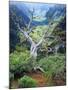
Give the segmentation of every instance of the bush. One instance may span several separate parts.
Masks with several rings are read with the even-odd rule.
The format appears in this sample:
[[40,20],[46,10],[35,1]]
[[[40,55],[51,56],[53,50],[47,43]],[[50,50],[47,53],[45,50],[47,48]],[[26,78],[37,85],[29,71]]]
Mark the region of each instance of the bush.
[[65,70],[65,56],[62,54],[58,54],[53,56],[49,56],[46,58],[42,59],[39,61],[39,65],[44,69],[47,76],[50,75],[48,76],[52,76],[60,73],[61,75],[61,72],[66,73],[64,72]]
[[31,67],[29,61],[29,52],[28,51],[20,52],[14,51],[16,52],[11,53],[10,56],[10,72],[11,72],[15,74],[19,73],[18,74],[20,75],[21,73],[31,71],[32,68]]
[[9,75],[9,80],[14,80],[14,74],[10,72]]
[[20,88],[24,88],[35,87],[37,86],[37,84],[36,80],[35,80],[28,76],[25,76],[19,79],[19,86]]
[[[60,80],[58,79],[63,80],[64,84],[66,82],[66,78],[65,65],[65,56],[62,54],[58,54],[56,55],[52,55],[44,58],[39,61],[40,68],[41,67],[44,69],[45,73],[44,73],[47,80],[47,84],[48,86],[52,85],[50,86],[55,85],[56,81],[55,79],[57,78],[58,81]],[[54,79],[55,82],[53,82]],[[58,76],[59,77],[57,77],[57,76]]]

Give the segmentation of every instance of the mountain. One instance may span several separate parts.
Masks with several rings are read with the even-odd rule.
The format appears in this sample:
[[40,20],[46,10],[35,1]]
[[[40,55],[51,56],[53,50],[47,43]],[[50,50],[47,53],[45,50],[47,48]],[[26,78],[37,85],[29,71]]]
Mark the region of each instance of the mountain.
[[56,5],[50,8],[47,12],[45,16],[48,20],[56,20],[63,16],[65,16],[66,12],[66,6],[63,4],[56,4]]
[[[11,5],[10,4],[9,9],[10,18],[14,18],[12,19],[16,22],[21,24],[20,25],[22,24],[24,27],[26,22],[27,24],[29,21],[28,13],[24,11],[26,10],[23,10],[25,9],[21,10],[18,5]],[[27,11],[27,8],[25,8],[26,9]]]
[[[17,23],[21,26],[19,27],[26,27],[25,23],[26,24],[28,24],[29,21],[31,16],[30,11],[32,8],[30,7],[34,7],[36,11],[35,10],[34,16],[38,16],[34,19],[33,20],[32,24],[31,22],[31,27],[32,25],[36,26],[40,25],[44,25],[48,24],[49,19],[53,20],[52,21],[56,20],[62,16],[65,16],[66,12],[66,6],[65,5],[61,5],[53,4],[54,5],[50,4],[52,5],[48,4],[43,4],[39,3],[41,4],[37,4],[31,3],[29,6],[28,2],[26,6],[26,3],[20,2],[16,2],[12,1],[14,2],[10,2],[9,9],[9,20],[10,34],[10,47],[12,52],[14,50],[16,45],[20,43],[19,32],[16,22]],[[57,27],[60,27],[63,31],[63,29],[66,30],[64,26],[65,26],[65,22],[63,21],[58,25],[61,25]]]
[[[10,52],[12,52],[15,48],[15,47],[19,42],[20,44],[19,31],[17,27],[17,22],[20,26],[21,27],[26,27],[25,24],[27,24],[29,21],[28,13],[26,11],[26,14],[24,9],[22,10],[20,9],[18,5],[14,4],[10,4],[9,9],[9,20],[10,34],[10,48],[11,48]],[[24,8],[27,10],[27,8],[25,6]]]

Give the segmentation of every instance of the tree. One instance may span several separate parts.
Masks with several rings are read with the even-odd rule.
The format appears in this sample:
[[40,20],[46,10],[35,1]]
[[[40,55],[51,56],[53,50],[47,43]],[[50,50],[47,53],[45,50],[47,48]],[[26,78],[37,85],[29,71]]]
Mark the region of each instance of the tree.
[[33,20],[33,15],[35,10],[34,9],[31,11],[29,11],[31,15],[30,20],[28,24],[24,24],[27,26],[22,28],[22,26],[21,28],[18,22],[17,25],[18,29],[21,33],[22,31],[22,33],[29,42],[31,46],[30,47],[30,57],[33,64],[34,69],[35,69],[39,68],[42,72],[43,70],[38,66],[39,67],[35,67],[36,63],[37,54],[38,48],[42,43],[45,38],[46,41],[47,38],[51,38],[50,34],[51,35],[53,31],[53,29],[50,29],[49,28],[51,28],[51,27],[50,23],[48,28],[48,30],[45,31],[41,38],[39,42],[35,43],[31,37],[30,38],[30,34],[33,30],[33,27],[31,27],[31,24]]

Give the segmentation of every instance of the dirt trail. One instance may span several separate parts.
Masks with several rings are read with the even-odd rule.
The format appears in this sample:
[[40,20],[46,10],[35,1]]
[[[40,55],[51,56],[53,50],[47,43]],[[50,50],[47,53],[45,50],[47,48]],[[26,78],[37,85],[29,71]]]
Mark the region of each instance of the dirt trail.
[[42,73],[38,71],[39,72],[33,73],[32,73],[27,74],[38,82],[38,87],[41,87],[46,86],[46,80],[43,74],[44,73]]
[[[38,72],[33,72],[26,74],[36,80],[38,83],[37,82],[38,86],[38,87],[42,87],[46,86],[46,80],[42,72],[36,71]],[[14,80],[12,83],[12,88],[18,88],[19,84],[18,86],[18,80]]]
[[[44,76],[42,72],[38,71],[34,72],[32,72],[25,74],[31,77],[36,80],[38,85],[36,86],[39,87],[43,87],[48,86],[48,81],[46,77]],[[13,80],[12,84],[12,88],[18,88],[19,84],[18,83],[18,79],[14,80]],[[65,85],[63,81],[56,79],[58,80],[55,80],[53,81],[56,86],[59,85],[57,86],[61,85]],[[52,84],[52,81],[51,82]]]

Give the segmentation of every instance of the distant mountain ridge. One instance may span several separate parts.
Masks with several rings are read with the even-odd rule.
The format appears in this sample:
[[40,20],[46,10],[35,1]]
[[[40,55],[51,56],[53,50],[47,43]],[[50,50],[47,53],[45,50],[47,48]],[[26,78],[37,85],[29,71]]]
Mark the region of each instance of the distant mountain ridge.
[[[64,16],[66,13],[66,6],[62,4],[56,4],[50,7],[49,8],[45,14],[46,15],[43,15],[45,19],[46,17],[46,19],[41,21],[33,20],[32,24],[30,25],[36,25],[34,26],[40,25],[44,25],[48,24],[48,21],[49,19],[56,20],[61,16]],[[27,5],[23,3],[19,2],[15,2],[17,3],[11,3],[9,8],[10,14],[15,13],[17,17],[21,17],[22,21],[21,19],[21,23],[19,22],[21,24],[24,26],[26,23],[27,25],[29,21],[31,16],[30,11]],[[45,10],[46,11],[46,6],[44,5],[43,4],[41,8],[40,6],[41,10],[41,14],[42,12],[43,11]],[[37,9],[36,13],[38,11]],[[45,8],[43,8],[44,6]],[[30,7],[30,6],[29,5],[29,7]],[[14,9],[15,9],[15,10],[14,11]],[[43,10],[42,11],[42,9],[43,9]],[[13,12],[12,13],[12,11],[13,11]],[[43,14],[44,14],[45,13],[43,13]],[[40,18],[41,18],[41,17],[40,16]],[[24,22],[25,22],[25,23],[24,24]]]
[[66,12],[66,6],[63,4],[56,4],[56,5],[50,8],[47,12],[45,16],[46,17],[48,18],[46,19],[52,19],[53,20],[57,19],[62,16],[65,16]]

